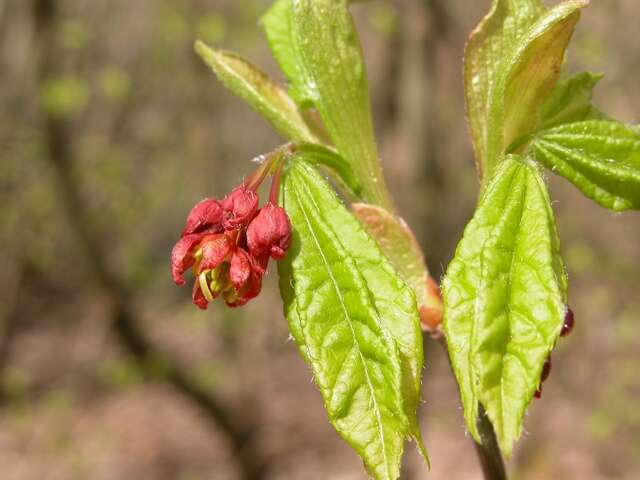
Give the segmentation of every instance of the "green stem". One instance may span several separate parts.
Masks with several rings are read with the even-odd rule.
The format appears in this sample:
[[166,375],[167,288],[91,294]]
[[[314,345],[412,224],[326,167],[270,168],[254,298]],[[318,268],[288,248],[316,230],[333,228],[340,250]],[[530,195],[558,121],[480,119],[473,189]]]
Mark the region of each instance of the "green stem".
[[479,405],[478,410],[477,428],[481,438],[482,444],[474,442],[485,480],[507,480],[506,470],[493,427],[482,405]]
[[[479,403],[478,412],[477,427],[482,443],[478,443],[473,440],[475,447],[482,469],[484,480],[507,480],[507,475],[502,456],[492,424],[487,416],[483,406]],[[437,338],[438,343],[444,348],[452,374],[453,369],[448,352],[448,349],[445,337]]]
[[396,210],[394,205],[381,169],[380,161],[376,155],[375,159],[368,162],[363,162],[357,165],[353,165],[353,169],[362,185],[362,198],[368,203],[380,206],[395,215]]

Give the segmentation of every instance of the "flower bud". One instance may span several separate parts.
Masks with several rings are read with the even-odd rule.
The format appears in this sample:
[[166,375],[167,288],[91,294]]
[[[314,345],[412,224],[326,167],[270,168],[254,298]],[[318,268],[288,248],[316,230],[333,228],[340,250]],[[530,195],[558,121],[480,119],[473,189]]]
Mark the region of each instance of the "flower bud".
[[193,207],[189,214],[183,231],[182,236],[195,233],[220,233],[223,229],[222,225],[223,211],[222,207],[217,200],[209,198],[205,198]]
[[258,213],[247,229],[247,244],[252,255],[257,258],[268,255],[277,260],[283,258],[290,244],[291,234],[291,225],[288,217],[285,211],[280,207],[271,203],[267,203]]
[[232,229],[247,225],[253,218],[257,212],[259,199],[257,194],[252,190],[248,189],[241,185],[235,189],[227,196],[222,201],[223,216],[222,223],[225,229]]
[[564,337],[570,334],[574,327],[575,321],[573,312],[570,307],[566,309],[564,321],[560,334],[560,336]]
[[551,357],[549,356],[546,360],[543,366],[541,374],[540,381],[538,388],[534,394],[535,398],[540,399],[542,392],[542,383],[547,380],[551,371]]

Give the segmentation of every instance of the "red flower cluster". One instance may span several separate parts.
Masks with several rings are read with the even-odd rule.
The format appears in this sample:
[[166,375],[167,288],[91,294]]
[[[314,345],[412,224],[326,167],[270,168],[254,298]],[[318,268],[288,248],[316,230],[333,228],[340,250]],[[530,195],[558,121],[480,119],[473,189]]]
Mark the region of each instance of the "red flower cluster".
[[285,211],[271,200],[259,209],[259,199],[257,193],[251,188],[241,185],[235,189],[221,201],[209,197],[201,201],[190,211],[180,239],[172,249],[172,277],[177,286],[185,284],[183,273],[191,268],[196,277],[192,293],[193,303],[205,310],[209,302],[221,295],[228,306],[234,307],[243,305],[259,294],[269,258],[282,259],[290,243],[291,233],[290,221]]

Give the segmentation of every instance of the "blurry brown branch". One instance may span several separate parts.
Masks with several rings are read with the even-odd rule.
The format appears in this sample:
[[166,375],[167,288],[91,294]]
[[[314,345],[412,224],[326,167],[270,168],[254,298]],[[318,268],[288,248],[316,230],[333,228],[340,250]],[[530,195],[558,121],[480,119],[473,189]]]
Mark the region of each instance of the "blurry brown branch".
[[[131,295],[126,286],[110,268],[104,245],[85,220],[87,216],[78,186],[74,179],[74,156],[71,125],[69,120],[42,110],[43,126],[49,162],[53,168],[61,205],[65,211],[71,230],[77,238],[80,257],[84,259],[98,287],[105,293],[112,310],[112,327],[123,345],[143,367],[152,359],[162,359],[166,381],[179,393],[199,408],[216,428],[224,433],[234,452],[243,480],[257,480],[263,478],[266,470],[267,462],[253,442],[257,426],[238,419],[247,415],[236,415],[232,408],[211,392],[203,390],[184,370],[177,361],[155,346],[138,323]],[[38,85],[55,73],[54,58],[55,33],[57,0],[34,0],[34,15],[39,55],[36,68]]]
[[20,298],[23,285],[23,273],[21,265],[17,265],[12,275],[13,281],[12,280],[13,290],[5,304],[5,313],[0,326],[0,406],[7,400],[8,393],[5,388],[5,380],[7,367],[10,359],[11,347],[14,338],[17,331],[20,317]]

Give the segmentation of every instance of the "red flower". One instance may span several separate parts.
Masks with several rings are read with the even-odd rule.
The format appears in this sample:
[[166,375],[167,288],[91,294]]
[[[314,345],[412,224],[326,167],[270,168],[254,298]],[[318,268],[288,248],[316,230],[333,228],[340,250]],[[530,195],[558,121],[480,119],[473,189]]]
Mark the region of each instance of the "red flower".
[[183,285],[185,282],[183,275],[185,271],[189,269],[194,264],[195,260],[193,254],[194,248],[200,241],[204,235],[202,234],[190,234],[182,237],[174,246],[172,252],[172,275],[174,282],[178,285]]
[[243,184],[235,189],[222,201],[223,215],[223,225],[225,229],[229,229],[238,228],[249,223],[253,218],[257,212],[259,199],[254,190],[247,189]]
[[199,274],[206,270],[213,270],[230,257],[235,248],[234,239],[229,233],[225,232],[225,233],[206,236],[202,241],[200,245],[201,251],[201,260],[195,273]]
[[[266,272],[270,256],[276,259],[283,258],[290,242],[291,228],[289,220],[283,209],[275,205],[273,199],[258,211],[259,199],[256,190],[269,172],[270,165],[264,163],[251,178],[250,182],[236,188],[220,202],[216,199],[206,198],[195,205],[189,214],[180,239],[173,247],[171,265],[173,280],[177,285],[185,284],[184,273],[191,268],[195,278],[192,294],[193,303],[205,310],[209,303],[220,295],[230,307],[242,306],[260,293],[262,284],[262,277]],[[277,191],[278,181],[272,183],[272,198]]]
[[182,236],[195,233],[220,233],[223,229],[222,225],[223,211],[222,207],[217,200],[209,198],[205,198],[193,207],[189,214],[183,231]]
[[291,237],[291,227],[289,219],[284,209],[269,202],[260,210],[255,218],[249,225],[247,229],[247,242],[250,252],[257,257],[268,255],[277,260],[283,258],[289,246]]
[[225,301],[229,306],[239,306],[258,295],[261,289],[263,270],[256,269],[253,261],[248,253],[243,248],[238,247],[235,251],[231,259],[229,274],[233,289],[226,292]]

